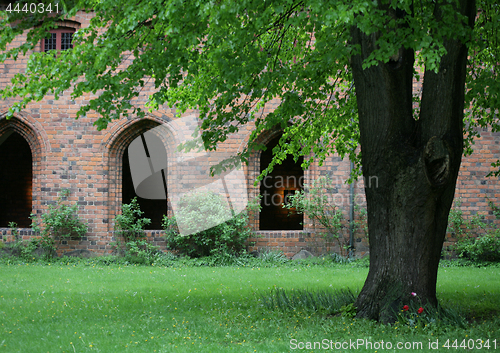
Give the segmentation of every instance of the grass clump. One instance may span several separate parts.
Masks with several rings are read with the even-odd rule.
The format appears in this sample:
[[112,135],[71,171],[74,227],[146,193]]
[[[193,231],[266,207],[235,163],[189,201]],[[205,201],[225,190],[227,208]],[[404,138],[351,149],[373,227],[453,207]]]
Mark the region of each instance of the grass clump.
[[[353,304],[356,299],[356,295],[349,289],[329,289],[321,290],[299,289],[295,290],[291,289],[275,288],[266,294],[261,294],[261,300],[262,304],[267,310],[292,311],[319,311],[334,314],[341,312],[341,310],[350,312],[355,311]],[[350,310],[344,309],[350,305]]]

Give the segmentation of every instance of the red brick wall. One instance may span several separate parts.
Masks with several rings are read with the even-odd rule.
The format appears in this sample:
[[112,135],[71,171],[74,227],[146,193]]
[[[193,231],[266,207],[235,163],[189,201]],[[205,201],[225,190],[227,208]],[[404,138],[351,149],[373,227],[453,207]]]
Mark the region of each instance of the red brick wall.
[[[171,127],[175,119],[176,110],[165,106],[142,120],[131,117],[112,122],[105,131],[98,131],[93,124],[97,116],[92,112],[75,121],[76,113],[81,105],[89,102],[91,95],[75,100],[71,100],[71,90],[67,90],[57,101],[53,96],[48,96],[41,101],[32,103],[25,110],[9,120],[5,119],[5,111],[16,99],[0,100],[0,138],[9,131],[15,131],[26,141],[31,150],[32,160],[32,190],[31,211],[38,214],[46,211],[48,206],[56,201],[59,192],[67,187],[70,191],[69,201],[78,203],[80,216],[89,226],[89,233],[82,240],[69,240],[59,246],[59,254],[76,249],[87,249],[99,254],[111,253],[112,249],[114,218],[119,213],[123,197],[123,156],[130,143],[142,133],[161,125],[167,126],[168,133],[158,136],[164,141],[169,159],[174,159],[175,141],[184,133]],[[488,221],[499,223],[489,212],[486,196],[500,204],[499,178],[486,178],[491,162],[499,158],[499,133],[484,131],[475,146],[475,153],[469,157],[464,157],[455,195],[462,198],[462,208],[467,216],[478,212],[484,214]],[[263,237],[255,239],[257,246],[250,248],[277,247],[292,255],[304,247],[317,254],[326,251],[332,244],[324,244],[320,236],[314,235],[318,225],[305,216],[303,231],[279,231],[259,232]],[[305,183],[328,173],[333,178],[335,186],[330,189],[331,195],[342,209],[346,220],[349,215],[349,187],[346,183],[351,163],[332,155],[321,167],[316,164],[304,172]],[[258,193],[260,188],[252,184],[261,171],[261,151],[253,153],[244,169],[247,178],[248,198],[252,200]],[[177,178],[179,185],[201,186],[204,172],[196,174],[186,165],[178,165],[169,170],[169,176]],[[219,145],[219,150],[226,152],[221,156],[229,156],[242,149],[248,139],[253,126],[249,125],[232,138]],[[21,58],[17,62],[9,61],[0,65],[0,87],[8,84],[15,73],[25,69],[27,58]],[[362,231],[358,231],[354,236],[357,255],[363,255],[368,249],[368,243]],[[65,25],[77,28],[88,24],[92,14],[81,13]],[[362,179],[354,187],[355,203],[361,207],[365,205]],[[133,102],[139,106],[143,106],[149,94],[154,91],[151,83],[143,89],[140,96]],[[260,136],[260,142],[268,144],[280,131],[270,131]],[[165,245],[158,232],[150,231],[152,241],[161,246]],[[263,109],[264,114],[274,110],[278,102],[272,100]],[[253,229],[260,230],[259,217],[254,213],[251,222]],[[10,231],[2,227],[0,234],[5,241]],[[214,162],[199,160],[200,165]],[[194,110],[183,115],[197,114]],[[0,170],[5,175],[10,172],[5,170]],[[22,35],[17,42],[24,41]],[[26,237],[32,233],[25,231]]]

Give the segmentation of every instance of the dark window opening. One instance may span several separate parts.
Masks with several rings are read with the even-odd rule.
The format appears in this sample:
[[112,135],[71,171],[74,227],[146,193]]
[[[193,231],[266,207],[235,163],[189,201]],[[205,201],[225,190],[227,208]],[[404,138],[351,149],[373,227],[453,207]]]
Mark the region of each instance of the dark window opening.
[[[167,214],[167,200],[163,199],[149,199],[138,197],[134,186],[132,174],[130,166],[128,147],[123,156],[122,167],[123,165],[122,180],[122,204],[129,204],[133,198],[137,197],[140,208],[144,213],[141,217],[150,218],[152,223],[145,228],[149,230],[158,230],[162,229],[161,224],[163,216]],[[160,139],[156,136],[156,143],[161,143]],[[137,138],[141,140],[141,137]],[[165,173],[162,174],[164,177]]]
[[[287,203],[289,195],[293,195],[298,190],[302,189],[304,178],[304,172],[301,166],[304,157],[300,157],[296,163],[293,159],[293,156],[289,156],[279,165],[275,165],[273,171],[262,180],[260,188],[260,193],[262,196],[260,218],[260,230],[303,230],[303,214],[298,214],[292,210],[281,207],[283,203]],[[272,150],[279,143],[280,135],[268,143],[266,151],[262,152],[260,163],[260,172],[267,168],[272,159]]]
[[61,50],[65,50],[73,48],[72,47],[72,41],[73,33],[63,33],[65,32],[61,33]]
[[11,131],[6,133],[0,137],[0,227],[8,227],[10,222],[15,222],[20,228],[28,228],[32,225],[29,217],[32,210],[32,156],[30,147],[26,140],[19,134]]
[[51,32],[50,37],[44,39],[44,51],[46,52],[50,50],[55,50],[56,48],[57,41],[56,40],[56,33],[52,33]]

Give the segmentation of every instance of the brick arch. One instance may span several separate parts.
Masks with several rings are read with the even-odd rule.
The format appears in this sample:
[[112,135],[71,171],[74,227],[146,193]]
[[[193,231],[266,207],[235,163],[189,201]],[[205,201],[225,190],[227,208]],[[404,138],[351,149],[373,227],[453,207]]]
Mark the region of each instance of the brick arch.
[[[128,144],[136,137],[130,138],[130,133],[127,133],[127,130],[139,128],[145,129],[141,131],[143,132],[160,125],[165,125],[170,128],[169,124],[172,120],[171,117],[163,115],[159,116],[148,114],[144,119],[128,119],[124,118],[109,128],[102,138],[101,147],[104,153],[108,153],[111,151],[116,150],[116,146],[120,145],[124,141],[129,137]],[[170,129],[173,135],[175,134]]]
[[14,116],[10,118],[6,118],[8,109],[8,107],[0,106],[0,135],[6,129],[12,128],[26,139],[26,140],[31,146],[33,154],[45,155],[45,154],[49,149],[48,137],[42,125],[32,116],[24,111],[14,114]]
[[[77,30],[81,28],[81,23],[77,21],[68,19],[64,19],[64,20],[54,22],[55,26],[59,27],[63,27],[70,28]],[[37,27],[41,26],[42,23],[41,23],[36,26]]]
[[40,200],[36,196],[41,189],[41,180],[43,176],[45,157],[47,149],[47,139],[44,139],[44,132],[39,123],[28,114],[23,112],[15,114],[14,116],[9,119],[5,118],[6,114],[6,109],[0,110],[0,138],[5,134],[9,132],[14,132],[21,136],[26,142],[30,148],[31,154],[31,211],[32,212],[39,207]]
[[123,158],[130,143],[147,131],[163,125],[167,127],[161,135],[157,135],[163,143],[166,149],[168,158],[174,153],[172,145],[175,140],[174,134],[168,126],[168,122],[157,117],[147,116],[146,118],[133,120],[128,120],[124,123],[114,128],[112,132],[106,136],[102,145],[105,149],[106,158],[109,172],[108,177],[109,182],[108,203],[109,230],[113,230],[114,224],[113,219],[120,211],[123,195],[122,196],[123,178]]

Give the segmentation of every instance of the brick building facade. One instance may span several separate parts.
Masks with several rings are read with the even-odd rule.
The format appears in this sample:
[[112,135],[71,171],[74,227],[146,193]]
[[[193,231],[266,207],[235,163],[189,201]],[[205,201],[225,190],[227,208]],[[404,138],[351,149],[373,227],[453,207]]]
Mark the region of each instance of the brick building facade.
[[[80,239],[62,240],[57,247],[60,255],[73,250],[89,250],[99,255],[113,252],[112,242],[115,216],[119,214],[122,203],[128,203],[135,193],[128,156],[128,147],[147,132],[164,125],[166,131],[155,136],[165,147],[165,153],[169,161],[175,160],[175,145],[180,138],[180,129],[174,127],[180,119],[175,117],[175,110],[165,106],[142,119],[126,118],[110,123],[106,130],[100,131],[92,124],[97,117],[90,113],[85,117],[75,120],[76,113],[81,105],[87,103],[91,95],[72,101],[69,90],[57,100],[49,95],[39,102],[33,102],[23,111],[8,120],[5,113],[14,100],[0,101],[0,236],[3,241],[12,240],[9,222],[16,222],[25,238],[33,237],[29,216],[31,212],[39,215],[57,200],[59,192],[64,189],[71,190],[67,201],[79,203],[79,216],[89,225],[89,233]],[[346,183],[350,170],[350,162],[335,156],[328,157],[323,166],[314,164],[304,172],[291,158],[276,168],[271,176],[273,181],[269,187],[264,185],[254,186],[253,182],[270,160],[270,151],[280,135],[280,130],[265,132],[259,139],[270,148],[266,152],[255,151],[243,171],[247,182],[248,200],[266,192],[275,204],[281,204],[285,196],[321,176],[329,175],[334,183],[328,190],[337,205],[341,206],[347,220],[352,205],[364,206],[363,180],[356,181],[351,189]],[[488,199],[500,204],[499,178],[485,178],[492,169],[491,163],[500,158],[500,134],[483,130],[481,138],[476,141],[473,155],[463,158],[456,194],[462,200],[461,207],[465,214],[484,213],[488,221],[495,222],[488,206]],[[283,208],[270,205],[259,214],[252,214],[251,225],[258,236],[250,251],[266,247],[283,249],[289,257],[304,248],[318,254],[326,251],[335,244],[325,244],[319,234],[320,230],[311,220],[303,216],[289,217]],[[152,200],[140,199],[141,207],[152,220],[148,235],[153,243],[165,249],[160,226],[162,214],[172,214],[172,206],[163,199]],[[168,177],[188,186],[197,187],[197,182],[205,178],[203,167],[197,176],[188,168],[188,164],[176,163],[176,167],[168,169]],[[227,157],[242,149],[252,129],[250,125],[219,146],[220,157]],[[27,57],[0,64],[0,87],[4,87],[16,73],[25,69]],[[58,24],[69,33],[88,24],[92,14],[81,13],[70,21]],[[364,255],[368,248],[363,231],[359,230],[354,237],[357,255]],[[154,87],[146,86],[133,104],[143,106]],[[264,107],[264,114],[274,109],[278,102],[274,101]],[[193,156],[200,166],[204,164],[202,157]],[[185,117],[196,115],[196,111],[186,112]],[[450,235],[447,239],[447,244],[455,239]]]

